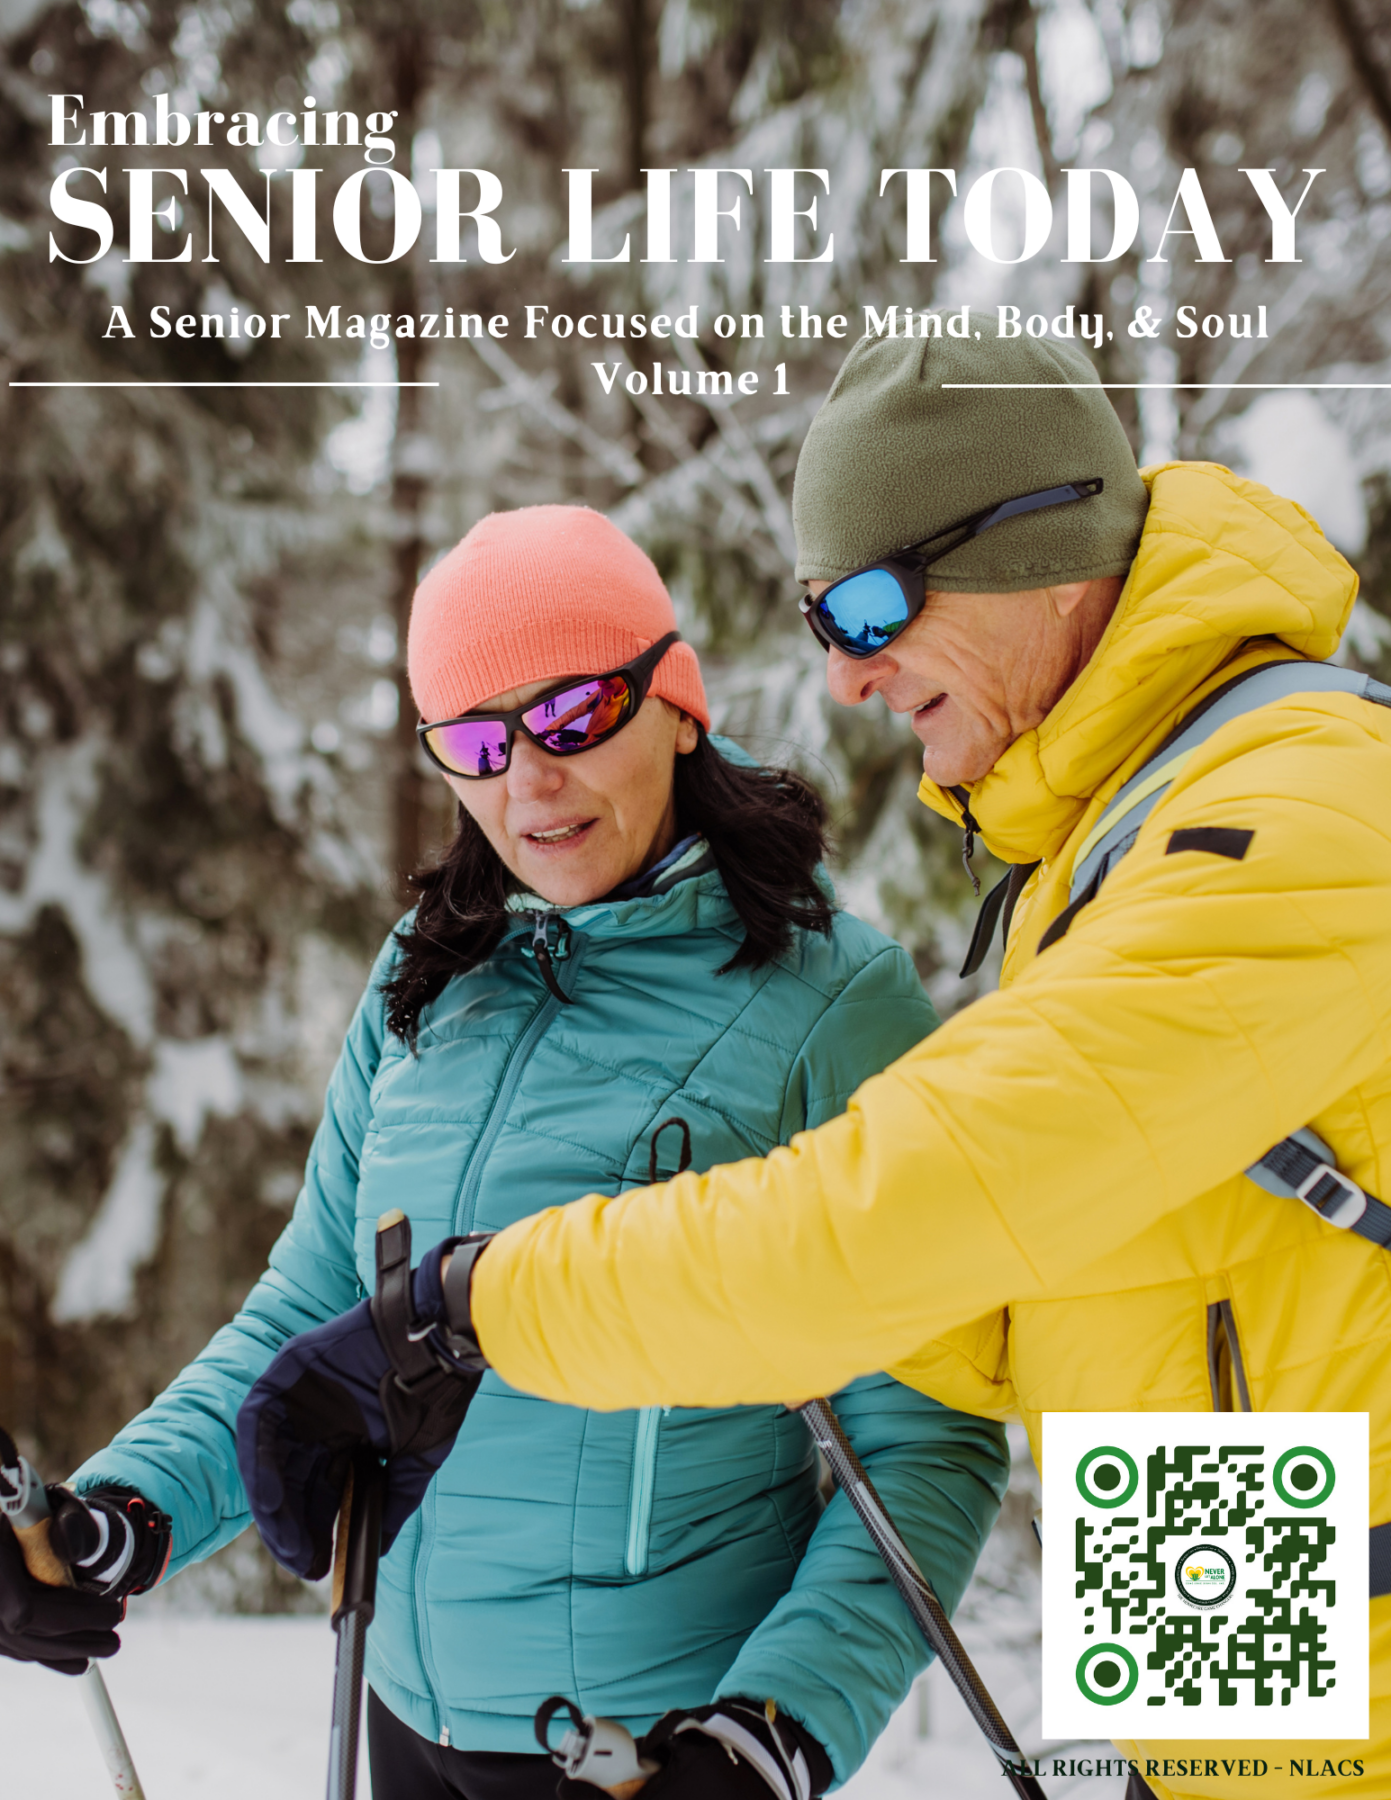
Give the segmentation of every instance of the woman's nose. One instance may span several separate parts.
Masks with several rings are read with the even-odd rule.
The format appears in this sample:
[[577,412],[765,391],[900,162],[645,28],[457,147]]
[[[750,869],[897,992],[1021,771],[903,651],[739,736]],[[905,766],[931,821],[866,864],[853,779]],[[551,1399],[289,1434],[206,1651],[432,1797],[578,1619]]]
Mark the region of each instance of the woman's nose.
[[510,794],[520,799],[529,799],[551,795],[564,784],[565,775],[560,759],[550,756],[518,731],[514,739],[511,756],[505,778]]

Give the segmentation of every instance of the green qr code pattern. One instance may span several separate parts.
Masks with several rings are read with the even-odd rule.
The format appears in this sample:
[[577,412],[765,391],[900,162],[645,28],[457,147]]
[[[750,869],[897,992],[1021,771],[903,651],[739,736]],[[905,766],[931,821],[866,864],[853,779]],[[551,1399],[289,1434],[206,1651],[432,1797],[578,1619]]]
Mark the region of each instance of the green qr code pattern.
[[[1163,1680],[1149,1683],[1148,1706],[1234,1706],[1244,1699],[1260,1706],[1288,1705],[1295,1696],[1320,1697],[1336,1686],[1335,1661],[1328,1653],[1328,1616],[1336,1604],[1335,1584],[1323,1569],[1337,1529],[1319,1514],[1280,1506],[1266,1452],[1260,1445],[1177,1445],[1158,1448],[1146,1458],[1144,1489],[1124,1509],[1102,1516],[1075,1518],[1076,1597],[1084,1608],[1084,1634],[1131,1642],[1132,1653]],[[1231,1595],[1222,1595],[1224,1569],[1231,1569]],[[1218,1597],[1212,1605],[1203,1603],[1203,1583]],[[1192,1577],[1192,1593],[1185,1598],[1185,1576]]]

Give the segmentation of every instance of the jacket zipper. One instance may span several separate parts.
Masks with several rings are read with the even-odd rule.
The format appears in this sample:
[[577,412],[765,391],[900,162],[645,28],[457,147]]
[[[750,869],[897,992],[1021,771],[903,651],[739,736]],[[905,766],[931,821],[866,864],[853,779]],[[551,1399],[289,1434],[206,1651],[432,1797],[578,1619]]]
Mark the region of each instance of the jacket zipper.
[[648,1565],[651,1520],[654,1496],[656,1460],[661,1408],[653,1406],[639,1409],[635,1423],[633,1465],[630,1491],[625,1570],[630,1577],[645,1577]]
[[[461,1235],[472,1229],[472,1217],[487,1160],[506,1119],[508,1109],[532,1053],[567,997],[552,991],[542,1001],[509,1055],[482,1130],[462,1176],[454,1210],[454,1232]],[[413,1560],[417,1647],[436,1714],[437,1742],[448,1746],[449,1728],[436,1674],[426,1621],[426,1567],[433,1537],[434,1511],[432,1487],[419,1513],[420,1529]],[[572,990],[578,970],[583,944],[558,920],[563,929],[561,955],[570,959]],[[558,917],[552,913],[542,916],[543,920]]]
[[450,1734],[446,1711],[439,1691],[438,1676],[426,1623],[427,1585],[426,1581],[427,1547],[432,1542],[435,1510],[435,1492],[430,1485],[418,1513],[419,1528],[412,1560],[412,1586],[415,1598],[415,1611],[417,1650],[436,1716],[437,1740],[441,1745],[448,1746]]
[[[509,1055],[478,1141],[466,1167],[455,1204],[454,1232],[463,1234],[474,1229],[473,1213],[489,1154],[506,1121],[509,1107],[530,1057],[562,1005],[570,1002],[551,993],[543,1000]],[[570,987],[574,987],[584,943],[567,932],[565,953],[570,963],[571,976]]]
[[1207,1307],[1207,1338],[1208,1366],[1213,1410],[1219,1412],[1248,1412],[1252,1409],[1244,1364],[1231,1301],[1223,1298]]

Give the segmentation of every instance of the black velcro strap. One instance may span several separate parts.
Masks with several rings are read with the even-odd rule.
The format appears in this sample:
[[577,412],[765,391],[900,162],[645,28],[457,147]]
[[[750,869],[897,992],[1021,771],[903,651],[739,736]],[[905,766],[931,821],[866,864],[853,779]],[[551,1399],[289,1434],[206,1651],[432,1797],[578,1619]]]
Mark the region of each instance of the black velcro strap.
[[1370,1597],[1376,1597],[1391,1593],[1391,1522],[1370,1528],[1369,1581]]
[[1179,828],[1171,833],[1165,855],[1173,855],[1189,851],[1203,852],[1238,861],[1243,860],[1254,837],[1254,830],[1216,827]]

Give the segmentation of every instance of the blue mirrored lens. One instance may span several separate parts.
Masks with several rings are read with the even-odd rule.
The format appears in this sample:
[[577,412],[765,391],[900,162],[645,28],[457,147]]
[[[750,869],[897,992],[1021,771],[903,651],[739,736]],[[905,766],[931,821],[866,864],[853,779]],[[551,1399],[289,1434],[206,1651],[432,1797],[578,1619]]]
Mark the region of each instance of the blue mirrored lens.
[[887,644],[909,620],[908,602],[897,580],[888,570],[871,569],[847,578],[825,593],[816,603],[818,612],[852,651],[867,655]]

